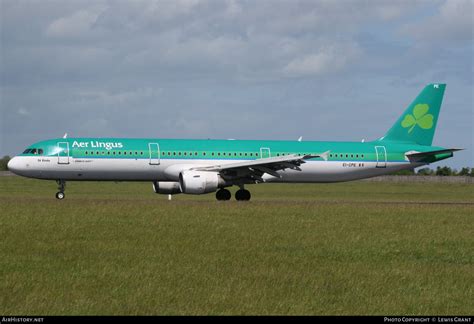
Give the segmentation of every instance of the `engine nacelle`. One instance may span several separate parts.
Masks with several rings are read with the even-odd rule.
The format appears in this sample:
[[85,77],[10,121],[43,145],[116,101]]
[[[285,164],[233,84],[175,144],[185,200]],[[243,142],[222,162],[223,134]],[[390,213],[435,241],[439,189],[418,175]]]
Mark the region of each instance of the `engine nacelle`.
[[177,194],[181,193],[180,186],[178,182],[153,182],[153,189],[155,193],[160,194]]
[[188,194],[203,194],[213,192],[217,190],[219,186],[224,184],[224,180],[219,176],[217,172],[199,171],[185,170],[180,173],[179,178],[179,185],[182,192]]

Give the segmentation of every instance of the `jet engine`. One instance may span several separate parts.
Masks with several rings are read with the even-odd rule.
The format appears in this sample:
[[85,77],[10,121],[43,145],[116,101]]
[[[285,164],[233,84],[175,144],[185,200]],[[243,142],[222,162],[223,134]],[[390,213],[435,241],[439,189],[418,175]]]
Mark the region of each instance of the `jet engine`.
[[179,178],[179,185],[182,192],[188,194],[203,194],[207,193],[214,192],[219,188],[217,187],[224,185],[225,181],[219,176],[217,172],[199,171],[185,170],[180,173]]
[[179,182],[154,182],[153,185],[153,189],[155,193],[160,194],[177,194],[181,193]]

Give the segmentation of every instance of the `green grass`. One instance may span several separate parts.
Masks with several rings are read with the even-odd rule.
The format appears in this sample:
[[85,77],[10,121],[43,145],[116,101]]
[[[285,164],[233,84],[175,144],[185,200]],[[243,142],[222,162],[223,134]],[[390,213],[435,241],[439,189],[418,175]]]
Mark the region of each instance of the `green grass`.
[[303,185],[257,185],[249,187],[253,195],[252,202],[216,202],[213,195],[197,196],[175,196],[171,202],[164,196],[153,194],[150,183],[68,183],[65,201],[54,199],[55,182],[25,179],[18,177],[0,177],[0,314],[58,315],[67,314],[358,314],[470,315],[474,309],[474,186],[458,184],[401,184],[358,182],[338,184]]

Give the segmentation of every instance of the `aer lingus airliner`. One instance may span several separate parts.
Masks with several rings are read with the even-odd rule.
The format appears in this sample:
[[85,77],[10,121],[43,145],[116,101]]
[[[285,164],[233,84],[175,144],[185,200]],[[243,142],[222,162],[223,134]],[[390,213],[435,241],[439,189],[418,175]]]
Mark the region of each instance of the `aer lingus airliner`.
[[57,181],[59,187],[55,197],[63,200],[66,181],[151,181],[155,192],[161,194],[176,194],[180,193],[197,195],[216,192],[216,200],[229,200],[232,194],[226,188],[235,185],[239,187],[235,195],[236,200],[250,200],[251,194],[243,187],[247,184],[270,182],[297,183],[323,183],[347,181],[383,175],[399,170],[410,169],[452,157],[456,149],[431,146],[446,84],[428,84],[384,136],[379,139],[368,142],[273,141],[267,140],[197,140],[148,138],[144,139],[118,138],[63,138],[41,141],[30,146],[21,154],[13,158],[7,166],[14,173],[27,177]]

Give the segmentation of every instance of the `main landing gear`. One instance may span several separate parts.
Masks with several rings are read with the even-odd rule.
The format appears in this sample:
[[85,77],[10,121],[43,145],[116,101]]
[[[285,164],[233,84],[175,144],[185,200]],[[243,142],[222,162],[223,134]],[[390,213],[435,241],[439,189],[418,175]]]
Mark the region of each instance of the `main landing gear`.
[[235,197],[237,201],[249,201],[251,197],[251,195],[249,191],[245,189],[242,188],[235,192]]
[[216,192],[216,199],[220,201],[226,201],[231,199],[231,194],[229,190],[225,189],[221,189]]
[[[249,201],[251,197],[251,195],[249,191],[244,189],[242,186],[235,194],[235,199],[238,201]],[[220,201],[227,201],[231,199],[231,194],[229,190],[225,189],[219,189],[216,193],[216,199]]]
[[60,200],[64,199],[65,197],[65,192],[64,194],[66,183],[64,180],[56,180],[56,181],[58,185],[58,190],[59,190],[56,194],[56,198]]

